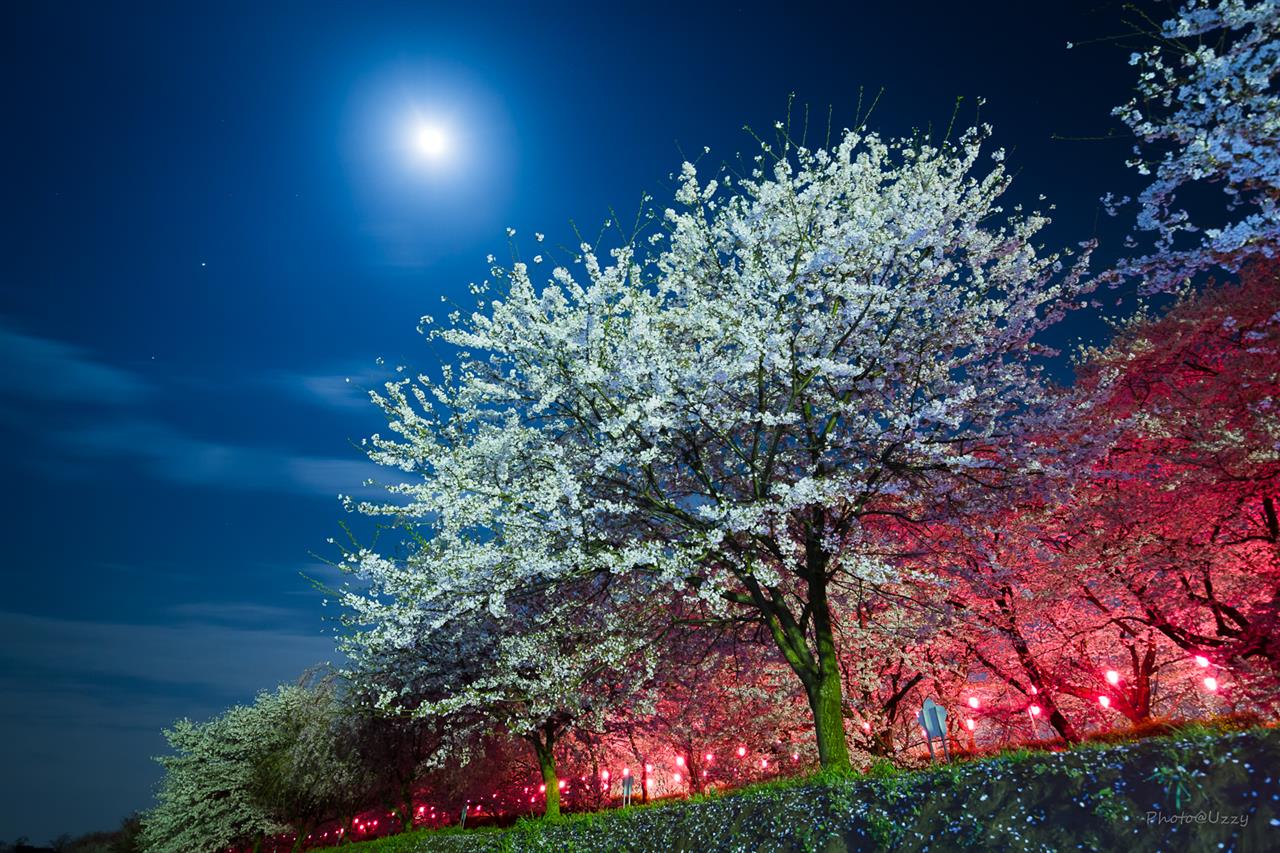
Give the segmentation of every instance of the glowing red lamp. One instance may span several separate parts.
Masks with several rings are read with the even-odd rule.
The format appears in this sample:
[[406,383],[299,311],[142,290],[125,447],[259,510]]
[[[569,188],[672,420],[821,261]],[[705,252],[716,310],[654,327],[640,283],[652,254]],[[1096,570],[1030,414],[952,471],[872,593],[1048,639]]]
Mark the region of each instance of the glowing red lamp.
[[1109,708],[1111,699],[1107,696],[1103,695],[1098,697],[1098,701],[1102,708]]
[[1118,672],[1114,670],[1107,670],[1105,674],[1106,681],[1112,685],[1116,685],[1119,683],[1120,677]]
[[971,708],[975,709],[979,708],[980,704],[979,700],[976,696],[972,696],[968,698],[968,703]]
[[1216,692],[1219,686],[1216,678],[1209,676],[1203,680],[1206,689],[1211,692]]
[[1034,716],[1039,716],[1042,709],[1037,705],[1034,704],[1029,707],[1029,712]]

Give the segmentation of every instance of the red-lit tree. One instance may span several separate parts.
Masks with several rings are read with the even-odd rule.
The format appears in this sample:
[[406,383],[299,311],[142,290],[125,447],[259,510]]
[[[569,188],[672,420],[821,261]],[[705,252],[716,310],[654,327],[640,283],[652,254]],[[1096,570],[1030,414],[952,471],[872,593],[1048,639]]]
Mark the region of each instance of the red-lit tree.
[[984,523],[972,519],[966,524],[930,529],[930,546],[924,557],[938,573],[953,579],[947,602],[956,618],[942,630],[961,658],[991,675],[997,688],[983,689],[981,700],[986,709],[1020,713],[1036,707],[1044,721],[1066,740],[1078,739],[1078,731],[1058,703],[1057,679],[1047,660],[1046,611],[1079,606],[1061,595],[1048,580],[1037,526],[1030,522],[1027,509],[1008,511]]
[[817,758],[809,732],[811,724],[804,694],[795,688],[790,670],[773,648],[771,639],[756,628],[732,623],[715,629],[678,631],[667,639],[655,677],[656,698],[651,707],[619,724],[639,768],[655,767],[649,781],[661,791],[700,793],[708,785],[740,784],[795,765],[811,766]]
[[941,605],[938,585],[918,572],[903,570],[901,582],[870,583],[855,579],[840,584],[835,602],[836,621],[840,666],[846,694],[845,716],[849,718],[853,747],[865,763],[872,756],[889,757],[920,741],[916,713],[928,687],[936,686],[934,679],[951,668],[951,662],[934,653],[938,634],[947,617]]
[[1083,480],[1060,520],[1071,563],[1098,591],[1095,607],[1117,608],[1116,622],[1140,633],[1152,628],[1188,656],[1199,654],[1250,681],[1273,683],[1280,670],[1280,526],[1276,509],[1280,482],[1280,310],[1280,266],[1272,262],[1249,267],[1238,285],[1218,286],[1184,298],[1161,318],[1140,318],[1123,329],[1109,348],[1091,353],[1082,383],[1103,389],[1094,419],[1123,423],[1123,431],[1107,459]]

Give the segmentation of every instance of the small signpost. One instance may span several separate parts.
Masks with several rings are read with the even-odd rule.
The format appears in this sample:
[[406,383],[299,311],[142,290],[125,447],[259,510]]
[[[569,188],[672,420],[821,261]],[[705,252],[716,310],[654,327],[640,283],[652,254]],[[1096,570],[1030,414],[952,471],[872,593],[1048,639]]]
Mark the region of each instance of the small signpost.
[[623,807],[629,806],[631,798],[634,778],[629,773],[623,777],[622,784]]
[[462,811],[460,824],[460,828],[465,829],[465,824],[469,808],[469,801],[464,804]]
[[925,732],[931,760],[936,760],[932,741],[935,736],[940,739],[944,753],[948,761],[951,759],[947,743],[945,726],[946,710],[927,697],[923,704],[922,709],[918,715],[918,720]]

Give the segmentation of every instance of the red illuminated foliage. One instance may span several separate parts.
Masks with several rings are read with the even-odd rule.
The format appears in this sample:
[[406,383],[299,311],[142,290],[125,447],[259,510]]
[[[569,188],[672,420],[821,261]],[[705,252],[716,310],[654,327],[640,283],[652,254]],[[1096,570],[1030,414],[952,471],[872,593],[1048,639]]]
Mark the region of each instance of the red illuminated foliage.
[[1125,428],[1105,462],[1081,481],[1066,521],[1074,557],[1125,611],[1116,620],[1134,629],[1152,628],[1187,655],[1200,654],[1250,681],[1260,678],[1273,685],[1280,666],[1280,526],[1276,506],[1280,475],[1280,266],[1275,261],[1250,266],[1239,284],[1215,287],[1186,298],[1160,319],[1132,323],[1107,350],[1095,354],[1082,381],[1108,389],[1096,417],[1122,422]]

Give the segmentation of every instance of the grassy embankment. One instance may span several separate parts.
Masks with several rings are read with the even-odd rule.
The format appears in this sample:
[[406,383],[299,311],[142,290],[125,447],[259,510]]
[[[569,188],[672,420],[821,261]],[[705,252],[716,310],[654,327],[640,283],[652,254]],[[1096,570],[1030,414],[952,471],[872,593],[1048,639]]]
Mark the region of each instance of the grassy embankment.
[[475,851],[734,851],[955,850],[959,849],[1148,851],[1189,850],[1280,851],[1280,729],[1259,727],[1237,730],[1191,725],[1165,736],[1115,743],[1085,743],[1060,752],[1023,750],[916,771],[898,771],[884,764],[865,775],[839,776],[825,774],[758,785],[733,792],[627,809],[567,816],[557,821],[526,819],[507,829],[418,831],[344,847],[352,853],[471,853]]

